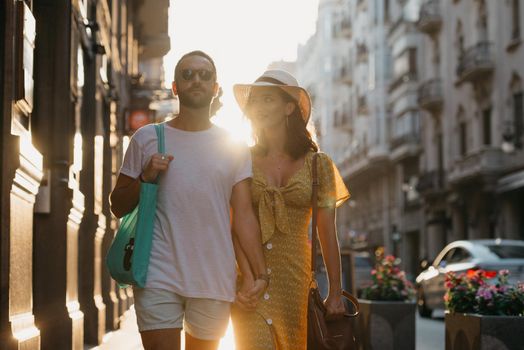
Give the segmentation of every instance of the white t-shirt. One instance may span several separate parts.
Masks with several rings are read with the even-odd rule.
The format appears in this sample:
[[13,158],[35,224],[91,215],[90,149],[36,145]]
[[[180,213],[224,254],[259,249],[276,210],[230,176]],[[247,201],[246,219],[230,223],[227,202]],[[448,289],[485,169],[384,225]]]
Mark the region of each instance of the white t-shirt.
[[[226,131],[214,125],[207,130],[195,132],[184,131],[165,125],[165,153],[174,156],[167,170],[158,179],[159,186],[153,240],[146,284],[146,288],[157,288],[169,290],[186,297],[207,298],[232,302],[235,296],[236,267],[230,227],[230,201],[233,185],[252,176],[251,155],[246,145],[236,143],[232,141]],[[131,139],[120,172],[133,178],[137,178],[153,154],[157,152],[157,137],[154,125],[147,125],[136,132]]]

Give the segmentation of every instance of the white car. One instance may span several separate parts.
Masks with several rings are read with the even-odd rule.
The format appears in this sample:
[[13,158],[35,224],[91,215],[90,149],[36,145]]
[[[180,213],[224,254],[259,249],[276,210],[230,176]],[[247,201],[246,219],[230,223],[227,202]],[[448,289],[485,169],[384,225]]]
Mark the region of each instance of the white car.
[[[519,281],[524,281],[524,241],[516,240],[488,239],[490,240],[461,240],[450,243],[439,253],[431,266],[419,274],[416,279],[418,290],[418,310],[421,317],[431,317],[433,309],[444,309],[445,279],[445,274],[452,271],[458,273],[479,269],[497,272],[502,269],[510,270],[509,283],[515,284]],[[496,282],[495,278],[492,283]]]

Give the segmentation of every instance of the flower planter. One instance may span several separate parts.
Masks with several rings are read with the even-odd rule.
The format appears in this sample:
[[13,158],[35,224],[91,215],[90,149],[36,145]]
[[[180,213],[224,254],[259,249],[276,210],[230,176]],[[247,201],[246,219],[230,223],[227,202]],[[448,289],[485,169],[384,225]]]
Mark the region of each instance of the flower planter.
[[359,325],[360,342],[359,346],[359,350],[414,350],[416,341],[415,322],[416,305],[414,302],[376,301],[359,299],[360,306]]
[[492,316],[473,314],[446,313],[445,318],[445,336],[446,350],[524,350],[524,317],[514,316]]

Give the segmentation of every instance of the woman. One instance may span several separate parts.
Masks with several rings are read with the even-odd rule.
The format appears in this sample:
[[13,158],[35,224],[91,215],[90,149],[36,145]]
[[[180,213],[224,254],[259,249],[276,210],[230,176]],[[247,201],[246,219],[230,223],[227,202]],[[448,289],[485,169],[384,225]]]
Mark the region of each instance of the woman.
[[[310,256],[311,252],[308,229],[311,217],[312,171],[312,156],[318,149],[306,128],[311,112],[311,101],[307,92],[299,86],[295,78],[287,72],[279,70],[268,70],[252,85],[235,85],[234,90],[236,99],[244,113],[252,123],[256,145],[252,148],[253,168],[252,197],[261,228],[265,256],[270,283],[262,298],[247,297],[248,292],[252,287],[255,279],[244,254],[236,243],[235,250],[240,271],[239,290],[237,296],[237,302],[232,314],[238,350],[257,349],[306,350],[307,324],[307,299],[311,279]],[[348,198],[349,194],[334,164],[326,154],[319,153],[317,163],[320,185],[318,193],[318,231],[329,281],[329,292],[325,303],[329,317],[341,317],[345,310],[341,294],[341,276],[340,253],[336,235],[335,208]]]

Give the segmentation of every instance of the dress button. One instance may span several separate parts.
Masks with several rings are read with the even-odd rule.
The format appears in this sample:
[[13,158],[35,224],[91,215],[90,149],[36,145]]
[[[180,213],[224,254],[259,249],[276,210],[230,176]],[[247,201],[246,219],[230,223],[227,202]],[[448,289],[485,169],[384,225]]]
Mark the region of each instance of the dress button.
[[268,325],[272,325],[272,319],[267,319],[266,321]]
[[271,268],[267,268],[267,274],[271,274]]
[[269,300],[270,299],[270,295],[267,293],[264,294],[264,299],[267,300]]
[[272,243],[267,243],[266,248],[269,250],[271,250],[273,246],[272,247]]

